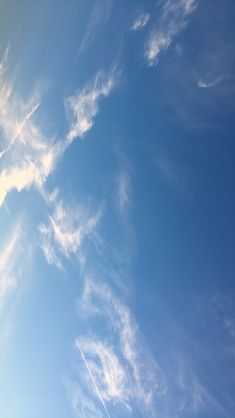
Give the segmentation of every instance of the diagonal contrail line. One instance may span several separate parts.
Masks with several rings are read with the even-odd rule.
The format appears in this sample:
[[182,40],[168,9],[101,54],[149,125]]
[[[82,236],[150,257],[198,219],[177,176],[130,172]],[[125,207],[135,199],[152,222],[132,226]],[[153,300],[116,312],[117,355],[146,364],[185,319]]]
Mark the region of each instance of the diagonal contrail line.
[[99,399],[105,411],[108,418],[111,418],[105,405],[105,403],[102,397],[98,387],[95,381],[91,371],[89,367],[85,357],[81,349],[80,345],[78,341],[78,339],[76,339],[76,344],[80,352],[82,358],[87,369],[94,386]]

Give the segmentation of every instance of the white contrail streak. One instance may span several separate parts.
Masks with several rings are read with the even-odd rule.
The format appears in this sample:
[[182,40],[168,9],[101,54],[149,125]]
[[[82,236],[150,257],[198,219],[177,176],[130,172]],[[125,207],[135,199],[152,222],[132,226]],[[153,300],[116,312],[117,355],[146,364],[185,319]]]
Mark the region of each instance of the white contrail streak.
[[87,369],[91,379],[94,385],[96,392],[105,411],[108,418],[111,418],[105,405],[105,403],[98,388],[91,371],[89,367],[85,357],[83,353],[79,344],[78,339],[76,339],[76,344],[80,352],[82,358]]
[[[26,123],[33,115],[36,112],[40,105],[39,104],[34,105],[30,112],[27,114],[19,126],[17,132],[15,136],[9,145],[5,150],[1,151],[0,152],[0,160],[4,155],[10,151],[10,150],[15,144]],[[1,67],[0,65],[0,69],[1,71]]]

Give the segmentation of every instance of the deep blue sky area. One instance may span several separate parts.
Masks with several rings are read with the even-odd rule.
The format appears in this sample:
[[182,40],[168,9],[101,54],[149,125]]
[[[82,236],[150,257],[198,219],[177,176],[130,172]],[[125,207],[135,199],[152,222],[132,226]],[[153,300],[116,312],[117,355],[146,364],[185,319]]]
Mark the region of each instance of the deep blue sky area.
[[234,167],[235,145],[235,32],[234,28],[235,6],[232,0],[127,0],[66,0],[0,0],[0,418],[235,418],[235,257],[235,176]]

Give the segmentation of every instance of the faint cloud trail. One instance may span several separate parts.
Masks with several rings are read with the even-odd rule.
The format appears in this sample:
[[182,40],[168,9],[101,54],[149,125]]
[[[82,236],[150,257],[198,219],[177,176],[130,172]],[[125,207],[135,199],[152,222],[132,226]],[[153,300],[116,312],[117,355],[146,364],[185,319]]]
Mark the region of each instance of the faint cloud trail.
[[95,381],[91,371],[84,355],[81,349],[80,345],[78,341],[78,339],[76,339],[76,345],[78,348],[80,352],[81,356],[88,371],[91,379],[93,383],[99,399],[105,411],[108,418],[111,418],[109,414],[104,401],[102,397],[98,387]]
[[38,102],[36,105],[34,105],[30,112],[26,115],[21,123],[17,129],[16,133],[13,139],[5,150],[1,151],[0,152],[0,159],[8,152],[9,152],[16,142],[16,141],[19,137],[26,123],[31,117],[36,112],[40,105]]

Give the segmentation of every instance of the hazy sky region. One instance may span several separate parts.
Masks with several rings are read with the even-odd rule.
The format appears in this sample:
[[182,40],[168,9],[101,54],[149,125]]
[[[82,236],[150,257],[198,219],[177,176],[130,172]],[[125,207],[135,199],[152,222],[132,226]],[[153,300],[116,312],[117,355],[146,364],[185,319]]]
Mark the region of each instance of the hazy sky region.
[[235,2],[230,0],[0,0],[0,418],[235,418],[235,81]]

